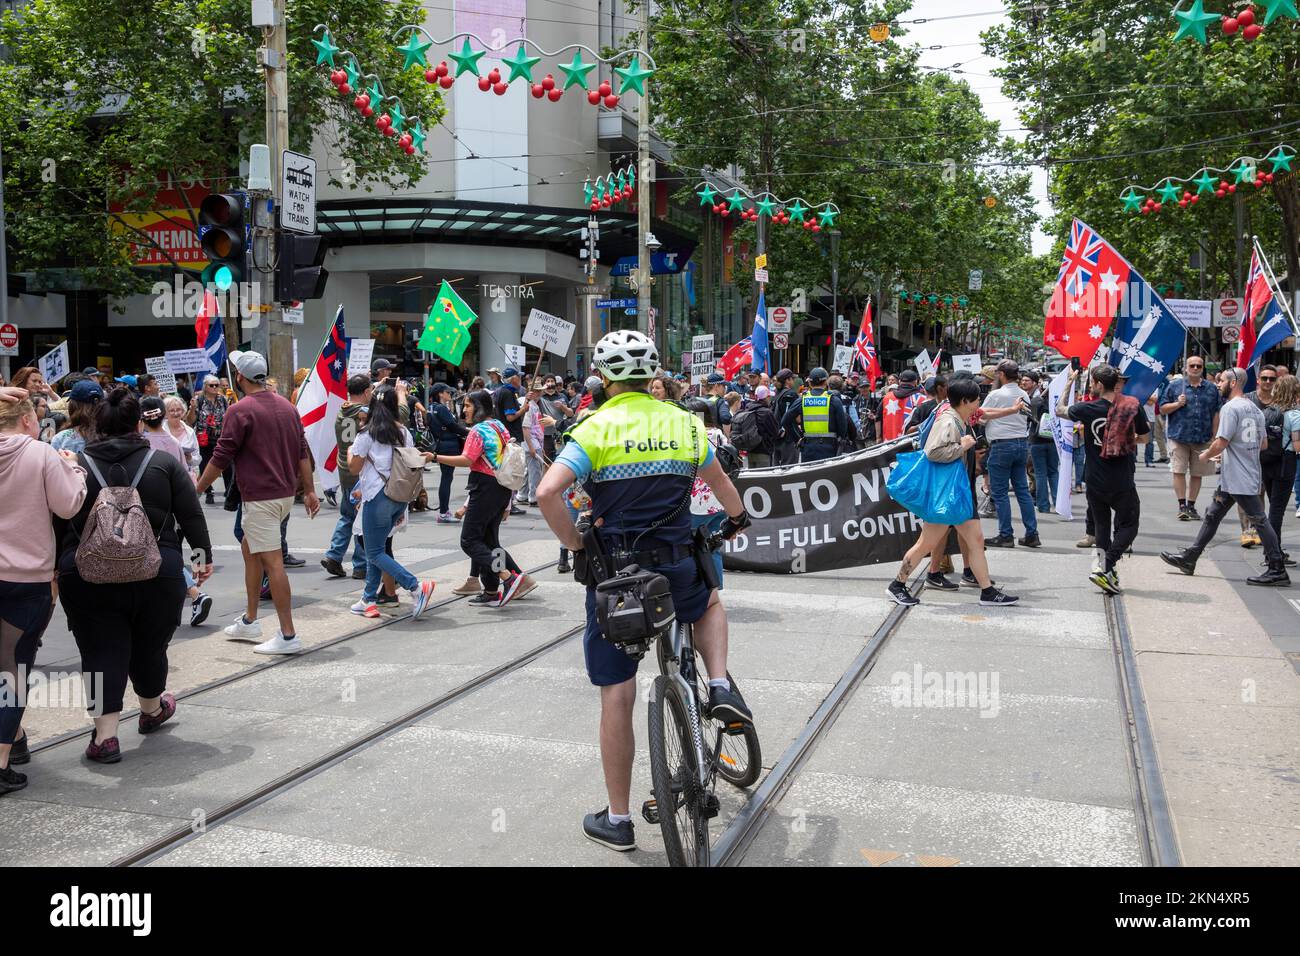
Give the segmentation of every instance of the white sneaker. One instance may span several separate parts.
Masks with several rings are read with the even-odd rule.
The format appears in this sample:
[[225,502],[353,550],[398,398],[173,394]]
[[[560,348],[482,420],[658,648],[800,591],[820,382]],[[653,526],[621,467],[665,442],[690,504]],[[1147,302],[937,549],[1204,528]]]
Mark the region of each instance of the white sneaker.
[[240,614],[232,624],[223,629],[224,636],[231,640],[260,640],[263,635],[261,624],[258,619],[250,623],[245,622],[243,614]]
[[1300,519],[1300,507],[1297,507],[1296,513],[1296,517]]
[[285,655],[299,653],[303,648],[297,636],[286,640],[279,629],[277,628],[275,636],[271,639],[254,647],[254,653],[269,655]]

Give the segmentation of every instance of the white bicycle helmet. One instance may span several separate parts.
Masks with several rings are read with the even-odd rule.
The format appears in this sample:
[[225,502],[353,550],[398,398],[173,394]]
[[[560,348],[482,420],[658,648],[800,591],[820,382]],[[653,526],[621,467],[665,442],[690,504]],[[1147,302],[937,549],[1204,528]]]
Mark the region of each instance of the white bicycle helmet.
[[601,372],[611,381],[615,382],[635,379],[651,379],[660,366],[657,348],[647,336],[635,330],[616,330],[607,334],[596,344],[591,367]]

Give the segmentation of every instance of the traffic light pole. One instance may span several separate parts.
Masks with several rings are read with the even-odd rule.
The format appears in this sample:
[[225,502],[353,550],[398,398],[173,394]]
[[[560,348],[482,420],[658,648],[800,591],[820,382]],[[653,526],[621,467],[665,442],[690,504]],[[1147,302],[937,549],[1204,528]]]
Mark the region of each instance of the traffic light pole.
[[[651,259],[647,241],[650,229],[652,163],[650,158],[649,141],[650,108],[648,90],[639,93],[638,114],[638,269],[637,300],[637,326],[648,329],[651,301]],[[649,2],[642,2],[639,6],[641,41],[642,50],[649,51]],[[661,359],[667,359],[666,351],[660,350]]]
[[275,25],[267,30],[266,43],[260,55],[265,76],[266,134],[269,147],[272,210],[268,218],[266,202],[258,202],[254,214],[254,258],[258,268],[261,317],[253,337],[254,348],[266,357],[270,376],[276,379],[281,393],[287,395],[293,386],[292,336],[283,320],[283,314],[275,295],[275,271],[277,221],[282,200],[282,155],[288,144],[287,42],[286,0],[274,0]]

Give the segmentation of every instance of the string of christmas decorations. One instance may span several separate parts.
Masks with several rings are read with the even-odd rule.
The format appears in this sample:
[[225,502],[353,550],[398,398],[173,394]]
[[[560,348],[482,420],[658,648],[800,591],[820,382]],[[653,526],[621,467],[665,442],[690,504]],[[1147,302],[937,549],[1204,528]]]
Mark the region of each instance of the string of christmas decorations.
[[1295,0],[1260,0],[1259,6],[1265,7],[1263,26],[1258,23],[1253,3],[1248,3],[1234,15],[1222,15],[1205,11],[1202,0],[1194,0],[1185,11],[1182,0],[1172,10],[1179,23],[1174,40],[1191,39],[1204,46],[1208,44],[1207,27],[1218,20],[1223,35],[1229,38],[1240,34],[1245,42],[1254,42],[1264,31],[1265,27],[1280,18],[1300,19]]
[[[796,197],[792,200],[784,200],[769,192],[753,194],[737,187],[729,196],[716,189],[709,182],[703,181],[695,192],[700,199],[700,205],[710,207],[712,212],[724,218],[734,211],[744,220],[754,222],[765,216],[772,222],[778,224],[798,223],[806,230],[816,233],[835,225],[835,218],[841,213],[837,205],[830,201],[806,205],[803,197]],[[812,220],[814,214],[820,221]]]
[[634,165],[630,164],[623,168],[596,179],[594,185],[589,178],[583,184],[584,202],[594,211],[604,208],[610,208],[613,204],[630,198],[635,194],[636,176]]
[[[1188,208],[1198,203],[1202,195],[1212,195],[1219,198],[1235,193],[1238,186],[1253,185],[1258,189],[1273,182],[1276,175],[1292,171],[1291,165],[1296,156],[1296,149],[1282,143],[1260,159],[1249,156],[1240,156],[1226,167],[1204,166],[1192,177],[1165,177],[1152,186],[1126,186],[1119,196],[1124,205],[1124,211],[1148,215],[1158,213],[1168,204],[1176,202],[1180,208]],[[1174,184],[1197,185],[1195,192]],[[1272,163],[1272,170],[1267,172],[1261,168],[1263,163]],[[1221,177],[1231,174],[1233,182]],[[1152,193],[1158,194],[1160,199],[1153,198]]]
[[[551,52],[522,36],[512,57],[501,56],[501,62],[510,72],[504,79],[500,69],[494,67],[486,74],[480,73],[478,60],[486,54],[503,52],[491,49],[483,39],[471,32],[461,32],[440,40],[419,25],[408,25],[400,28],[395,35],[395,41],[408,33],[406,43],[396,48],[404,57],[404,71],[416,66],[423,68],[426,81],[448,90],[463,73],[470,73],[477,78],[477,86],[481,91],[503,96],[513,80],[524,79],[534,98],[558,102],[569,87],[576,86],[585,91],[588,104],[614,110],[629,89],[645,96],[645,83],[656,70],[655,62],[648,52],[638,49],[623,50],[606,59],[585,44],[571,43]],[[626,59],[627,66],[613,68],[621,83],[617,94],[608,81],[601,81],[594,90],[589,84],[588,74],[600,64],[612,65]],[[533,70],[543,57],[555,58],[571,50],[574,55],[569,63],[557,62],[557,70],[565,75],[562,86],[550,72],[538,81],[533,77]],[[427,51],[434,45],[450,47],[456,40],[464,40],[459,51],[448,52],[447,58],[434,65],[428,64]],[[528,50],[531,46],[541,56],[530,56]],[[582,55],[584,51],[593,58],[585,62]],[[475,49],[470,41],[475,41],[481,49]],[[455,62],[454,72],[447,60]]]
[[897,294],[901,302],[910,302],[924,306],[940,306],[944,308],[951,308],[955,306],[961,309],[967,308],[970,302],[969,298],[963,294],[942,294],[935,292],[926,293],[919,291],[900,290]]
[[[404,116],[401,97],[385,95],[382,82],[377,74],[363,72],[359,61],[355,54],[336,46],[326,24],[317,24],[312,32],[324,31],[321,39],[311,41],[317,52],[316,65],[328,65],[330,69],[330,80],[342,97],[354,96],[351,104],[364,118],[369,119],[379,110],[384,110],[374,121],[375,128],[386,137],[394,138],[397,146],[409,156],[422,149],[427,136],[420,119]],[[346,66],[336,67],[335,56],[346,59]],[[363,89],[361,83],[364,79],[371,82]]]

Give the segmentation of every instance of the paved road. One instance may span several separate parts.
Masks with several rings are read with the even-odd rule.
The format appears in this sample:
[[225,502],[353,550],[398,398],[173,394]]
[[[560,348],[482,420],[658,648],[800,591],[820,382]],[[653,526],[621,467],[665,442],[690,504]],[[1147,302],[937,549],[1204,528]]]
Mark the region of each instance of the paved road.
[[[147,739],[124,722],[122,764],[87,767],[76,741],[36,754],[29,788],[0,802],[0,862],[45,864],[109,862],[369,733],[533,648],[555,644],[522,665],[183,843],[157,864],[261,864],[506,863],[660,865],[665,862],[658,830],[640,823],[638,854],[616,855],[581,839],[580,815],[604,805],[596,738],[598,699],[583,675],[580,643],[581,591],[572,581],[545,570],[537,593],[500,611],[447,602],[414,625],[404,621],[272,666],[214,633],[242,603],[235,552],[223,550],[213,625],[173,645],[173,684],[178,689],[266,668],[182,701],[176,721]],[[744,858],[747,865],[1134,865],[1141,861],[1123,716],[1101,595],[1085,579],[1092,555],[1073,546],[1083,522],[1042,521],[1043,549],[991,553],[995,578],[1025,602],[1019,608],[981,609],[973,591],[922,595]],[[1140,671],[1186,862],[1293,862],[1297,854],[1300,681],[1285,655],[1297,651],[1296,591],[1259,591],[1242,584],[1258,559],[1226,531],[1193,580],[1167,571],[1154,553],[1190,538],[1193,526],[1175,521],[1164,470],[1138,468],[1146,516],[1135,554],[1122,568]],[[732,625],[731,667],[754,707],[767,769],[779,759],[891,608],[883,593],[891,569],[875,567],[794,577],[729,574],[725,595]],[[305,642],[315,646],[355,631],[359,621],[345,612],[359,583],[327,580],[315,564],[333,522],[294,517],[290,542],[311,564],[292,574]],[[466,574],[453,529],[420,517],[400,551],[439,581],[441,597]],[[526,568],[554,560],[555,545],[536,516],[508,523],[506,541]],[[28,721],[35,739],[84,723],[75,710],[51,708]],[[715,837],[749,795],[725,788]],[[42,661],[76,660],[64,634],[52,633]],[[650,794],[645,752],[637,761],[634,803]],[[218,542],[232,546],[226,512],[213,509]],[[973,691],[967,698],[926,693],[944,685]]]

